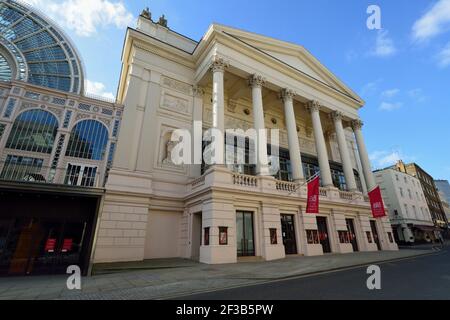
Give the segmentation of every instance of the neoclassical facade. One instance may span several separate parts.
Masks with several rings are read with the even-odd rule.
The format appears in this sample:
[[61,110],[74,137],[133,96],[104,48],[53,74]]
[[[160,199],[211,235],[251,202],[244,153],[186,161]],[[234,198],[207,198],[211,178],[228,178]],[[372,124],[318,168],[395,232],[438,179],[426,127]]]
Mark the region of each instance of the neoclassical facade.
[[[194,259],[204,263],[232,263],[253,257],[269,260],[284,258],[287,254],[318,255],[326,253],[348,253],[356,251],[396,250],[389,218],[373,219],[366,193],[376,186],[371,170],[358,113],[364,102],[301,46],[216,24],[212,24],[199,43],[169,29],[165,20],[155,23],[147,10],[139,17],[137,29],[127,29],[122,59],[123,64],[117,100],[124,105],[121,129],[100,212],[92,261],[96,263],[174,257]],[[280,129],[280,136],[278,161],[281,168],[275,174],[267,175],[267,167],[257,164],[195,165],[175,165],[169,156],[173,146],[171,135],[174,130],[187,129],[194,135],[211,128],[218,129],[223,132],[228,129]],[[306,180],[320,170],[320,214],[306,214]],[[201,159],[202,147],[194,146],[192,159]],[[268,144],[267,153],[260,154],[261,160],[274,161]],[[246,155],[250,141],[243,148]],[[193,123],[202,122],[200,129]]]

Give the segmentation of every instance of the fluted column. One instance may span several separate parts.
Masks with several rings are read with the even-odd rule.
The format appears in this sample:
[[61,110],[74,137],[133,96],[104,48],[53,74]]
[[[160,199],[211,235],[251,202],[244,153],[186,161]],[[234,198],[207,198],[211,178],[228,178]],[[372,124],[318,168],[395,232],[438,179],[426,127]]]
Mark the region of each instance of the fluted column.
[[303,166],[302,168],[301,154],[297,130],[296,120],[293,105],[293,98],[295,94],[292,90],[288,89],[283,89],[280,94],[280,96],[284,103],[285,122],[287,130],[288,139],[288,143],[290,158],[292,173],[293,180],[296,182],[300,182],[304,181]]
[[334,123],[337,136],[338,144],[344,172],[345,177],[348,190],[353,192],[357,190],[356,182],[352,166],[351,160],[343,126],[342,123],[342,113],[336,111],[331,114],[331,117]]
[[265,130],[264,115],[262,93],[262,87],[265,81],[263,77],[258,75],[253,75],[248,80],[249,84],[252,89],[252,99],[253,111],[254,129],[256,130],[257,136],[256,148],[257,150],[257,158],[256,173],[259,175],[268,175],[269,173],[268,167],[267,144],[267,138]]
[[320,105],[318,101],[309,101],[308,108],[311,114],[312,121],[315,140],[320,170],[320,174],[322,179],[322,185],[325,187],[332,187],[333,183],[331,173],[328,157],[327,150],[320,117]]
[[212,107],[213,120],[212,123],[214,128],[221,130],[222,134],[224,134],[224,121],[225,117],[224,112],[224,72],[228,64],[223,58],[215,56],[211,65],[211,69],[213,74]]
[[359,155],[368,191],[372,191],[376,186],[375,182],[371,168],[369,157],[367,151],[362,133],[363,122],[359,120],[352,120],[352,126],[355,136],[358,148]]

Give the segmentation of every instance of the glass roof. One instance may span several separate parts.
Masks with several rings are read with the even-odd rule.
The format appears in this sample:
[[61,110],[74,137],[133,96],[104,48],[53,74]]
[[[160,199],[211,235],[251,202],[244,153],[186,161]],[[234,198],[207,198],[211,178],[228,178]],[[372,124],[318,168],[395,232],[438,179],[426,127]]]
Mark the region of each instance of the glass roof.
[[10,81],[12,78],[12,71],[7,60],[4,56],[0,54],[0,81]]
[[16,66],[9,66],[7,58],[0,54],[0,80],[8,80],[13,79],[25,80],[30,83],[69,92],[80,93],[83,87],[83,74],[81,62],[74,47],[68,39],[54,24],[30,7],[18,1],[4,0],[0,2],[0,44],[16,61],[20,70],[16,70]]

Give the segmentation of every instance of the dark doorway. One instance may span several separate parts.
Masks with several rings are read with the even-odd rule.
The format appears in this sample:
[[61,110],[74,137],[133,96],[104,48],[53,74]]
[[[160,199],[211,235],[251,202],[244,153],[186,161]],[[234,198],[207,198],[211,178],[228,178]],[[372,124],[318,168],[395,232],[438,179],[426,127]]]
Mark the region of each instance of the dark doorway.
[[191,237],[192,241],[191,246],[192,248],[191,259],[199,261],[200,257],[200,249],[202,242],[202,212],[193,214],[192,223],[192,232]]
[[294,216],[292,215],[281,215],[282,236],[285,249],[285,254],[289,255],[292,254],[297,254],[297,249],[295,233]]
[[0,276],[9,276],[51,274],[64,274],[69,265],[78,265],[85,275],[88,267],[94,227],[94,222],[98,205],[98,197],[82,197],[62,195],[0,191],[0,202],[2,206],[0,213]]
[[352,219],[346,219],[347,229],[349,233],[352,246],[354,252],[355,252],[359,251],[356,234],[354,223],[354,220]]
[[374,238],[374,242],[376,243],[378,250],[381,250],[380,240],[379,237],[376,225],[376,221],[372,220],[370,220],[370,222],[372,233]]
[[236,222],[237,244],[237,257],[251,256],[255,256],[254,234],[253,221],[253,212],[246,212],[238,211],[236,214]]
[[327,218],[325,217],[317,217],[317,221],[319,236],[320,243],[322,246],[324,254],[325,253],[331,253],[331,249],[327,225]]

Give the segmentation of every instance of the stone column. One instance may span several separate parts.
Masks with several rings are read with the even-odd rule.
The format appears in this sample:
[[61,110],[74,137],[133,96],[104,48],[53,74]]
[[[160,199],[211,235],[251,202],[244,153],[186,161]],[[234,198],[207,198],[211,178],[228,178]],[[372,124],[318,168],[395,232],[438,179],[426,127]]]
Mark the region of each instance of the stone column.
[[315,140],[318,158],[320,170],[320,174],[322,179],[322,183],[324,187],[333,187],[333,183],[331,173],[328,157],[326,145],[321,122],[320,115],[320,105],[318,101],[309,101],[308,108],[311,114],[312,121]]
[[259,175],[269,175],[268,165],[267,146],[267,138],[265,130],[264,115],[262,93],[262,87],[265,81],[263,77],[259,75],[252,75],[249,79],[249,84],[252,89],[252,98],[253,112],[254,128],[256,131],[257,138],[256,145],[257,160],[256,173]]
[[203,136],[202,124],[203,116],[203,105],[204,89],[196,84],[192,89],[193,97],[193,116],[194,124],[191,131],[191,138],[192,147],[193,163],[190,167],[190,177],[193,178],[199,177],[201,174],[202,150],[202,141],[195,141],[196,136],[201,137]]
[[288,89],[282,89],[280,96],[284,103],[285,122],[287,130],[289,151],[292,171],[293,180],[296,182],[304,182],[303,166],[302,168],[301,154],[297,130],[296,120],[293,105],[293,98],[295,94],[292,90]]
[[344,130],[342,123],[342,113],[336,111],[331,114],[331,117],[334,123],[337,136],[338,144],[344,172],[345,177],[348,190],[353,192],[357,191],[356,181],[353,170],[346,138]]
[[215,56],[211,65],[211,69],[213,74],[213,84],[212,97],[213,101],[212,104],[213,122],[213,128],[219,129],[224,135],[224,98],[224,72],[228,64],[223,58]]
[[362,133],[363,122],[359,120],[352,121],[352,126],[355,136],[358,148],[359,155],[367,187],[368,191],[372,191],[376,186],[375,182],[371,168],[369,157],[367,151]]

